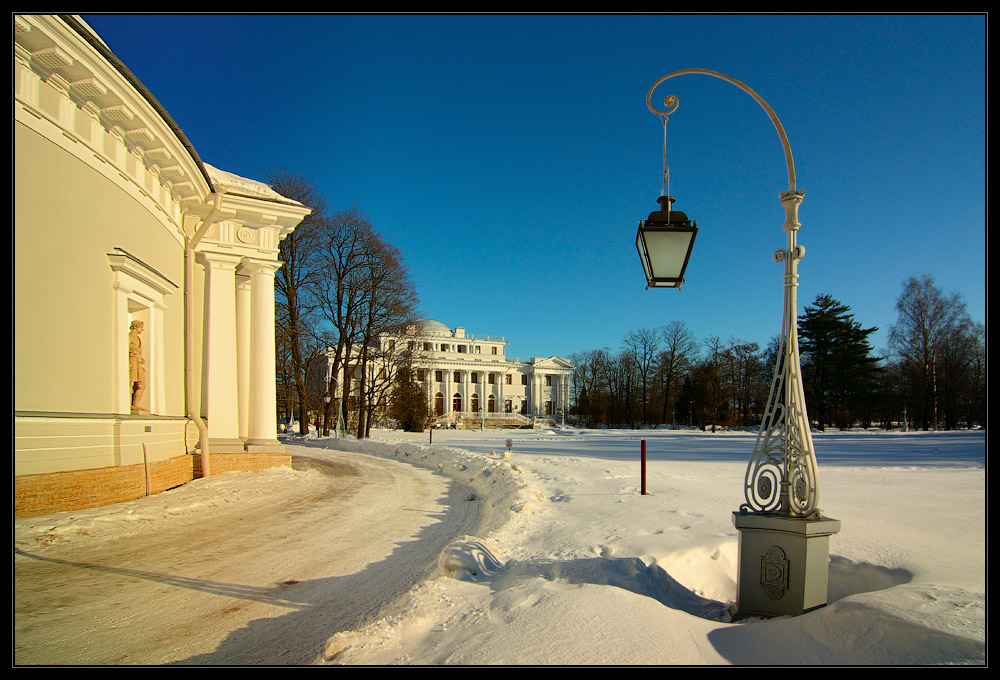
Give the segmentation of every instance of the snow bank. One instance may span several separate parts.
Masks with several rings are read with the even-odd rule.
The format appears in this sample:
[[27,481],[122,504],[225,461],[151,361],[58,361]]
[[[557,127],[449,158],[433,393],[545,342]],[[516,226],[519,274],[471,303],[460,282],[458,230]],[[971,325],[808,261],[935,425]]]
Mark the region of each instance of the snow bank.
[[[470,486],[476,500],[493,510],[479,533],[456,540],[441,555],[438,574],[413,590],[401,612],[360,630],[333,632],[320,663],[361,664],[982,664],[985,658],[985,444],[983,435],[827,433],[817,436],[822,504],[825,513],[843,521],[843,531],[831,540],[829,606],[799,617],[729,622],[735,596],[738,535],[730,519],[741,498],[742,476],[753,445],[753,432],[617,431],[553,430],[521,433],[435,432],[433,445],[399,433],[381,432],[377,441],[336,443],[432,468]],[[639,495],[638,439],[648,439],[648,495]],[[509,458],[502,441],[509,437],[515,442]]]

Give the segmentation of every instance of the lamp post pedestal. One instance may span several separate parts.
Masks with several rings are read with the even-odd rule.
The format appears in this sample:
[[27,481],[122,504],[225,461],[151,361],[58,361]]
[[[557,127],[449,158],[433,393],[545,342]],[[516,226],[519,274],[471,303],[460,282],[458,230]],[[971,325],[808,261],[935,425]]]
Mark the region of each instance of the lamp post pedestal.
[[828,518],[813,519],[771,514],[733,512],[733,524],[739,531],[739,568],[735,619],[753,616],[768,617],[786,615],[795,616],[826,605],[829,567],[829,537],[840,531],[841,521]]

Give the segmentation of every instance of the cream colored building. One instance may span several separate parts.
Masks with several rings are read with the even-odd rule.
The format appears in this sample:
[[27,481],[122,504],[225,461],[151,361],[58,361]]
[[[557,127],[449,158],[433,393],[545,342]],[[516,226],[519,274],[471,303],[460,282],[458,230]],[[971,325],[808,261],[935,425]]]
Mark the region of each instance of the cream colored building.
[[[523,361],[506,357],[508,342],[504,337],[476,336],[467,333],[464,327],[451,328],[439,321],[426,319],[418,322],[408,335],[385,335],[379,341],[383,356],[396,351],[409,358],[416,379],[428,396],[428,411],[440,422],[495,422],[533,424],[550,421],[560,424],[569,407],[572,365],[568,360],[554,356]],[[352,384],[357,384],[357,375],[352,375]],[[376,362],[371,370],[382,370]]]
[[[20,515],[100,504],[168,488],[198,475],[270,465],[283,453],[276,436],[274,329],[274,285],[279,243],[309,212],[309,208],[280,196],[262,183],[232,175],[204,163],[167,112],[78,16],[13,16],[14,163],[14,442],[15,512]],[[144,324],[139,343],[146,384],[134,406],[129,358],[130,328],[135,320]]]

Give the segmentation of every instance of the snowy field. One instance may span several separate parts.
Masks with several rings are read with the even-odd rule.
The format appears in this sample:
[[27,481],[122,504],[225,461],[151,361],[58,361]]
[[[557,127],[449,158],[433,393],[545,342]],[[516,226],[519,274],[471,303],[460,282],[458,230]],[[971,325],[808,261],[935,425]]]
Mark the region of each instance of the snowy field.
[[[288,437],[295,455],[334,456],[323,449],[365,453],[420,466],[471,487],[463,502],[480,504],[482,535],[460,537],[440,554],[438,571],[409,591],[392,615],[355,630],[318,630],[315,664],[516,665],[881,665],[986,664],[985,432],[925,433],[854,432],[814,434],[819,465],[820,505],[825,515],[842,521],[842,531],[831,538],[829,606],[798,617],[730,622],[730,607],[736,596],[737,533],[731,519],[742,500],[742,480],[754,443],[753,433],[655,430],[621,431],[560,429],[529,431],[434,431],[432,435],[375,430],[372,440]],[[226,505],[272,503],[321,481],[315,473],[282,468],[253,473],[228,473],[126,504],[15,522],[15,544],[38,544],[39,537],[56,536],[69,545],[163,529],[179,518],[204,515],[223,499]],[[274,621],[245,623],[240,635],[281,631],[284,612],[274,612]],[[647,496],[640,495],[640,438],[647,441]],[[335,539],[319,526],[308,539],[320,555]],[[417,499],[400,498],[399,508],[420,508]]]
[[[984,432],[928,433],[815,433],[823,514],[842,521],[842,531],[831,538],[829,606],[798,617],[729,623],[729,606],[736,600],[737,538],[731,516],[741,503],[743,474],[755,441],[753,433],[682,430],[606,431],[560,430],[511,432],[434,431],[433,437],[381,431],[368,443],[314,439],[312,445],[357,449],[433,467],[476,488],[497,516],[497,528],[487,536],[464,537],[441,556],[441,574],[413,590],[402,613],[358,631],[338,631],[329,638],[322,662],[352,664],[781,664],[865,665],[984,664],[986,631],[985,472],[986,441]],[[647,496],[640,495],[640,439],[647,439]]]

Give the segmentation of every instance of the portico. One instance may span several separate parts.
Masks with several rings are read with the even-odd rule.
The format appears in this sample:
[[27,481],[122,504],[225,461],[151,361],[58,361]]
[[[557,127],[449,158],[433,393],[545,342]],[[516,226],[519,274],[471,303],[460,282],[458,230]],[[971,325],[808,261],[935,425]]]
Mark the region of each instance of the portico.
[[207,171],[221,197],[216,214],[220,219],[209,227],[197,247],[197,260],[204,268],[204,340],[201,415],[208,422],[213,453],[270,453],[284,450],[277,439],[274,315],[274,276],[282,265],[278,258],[278,242],[310,211],[301,204],[281,196],[264,184],[233,175],[205,164]]

